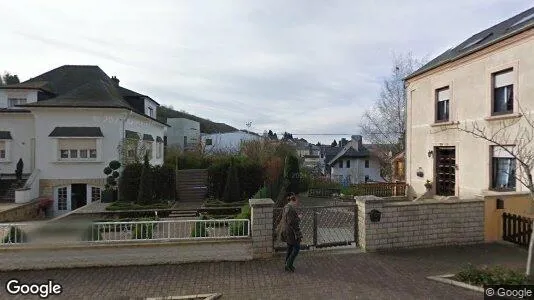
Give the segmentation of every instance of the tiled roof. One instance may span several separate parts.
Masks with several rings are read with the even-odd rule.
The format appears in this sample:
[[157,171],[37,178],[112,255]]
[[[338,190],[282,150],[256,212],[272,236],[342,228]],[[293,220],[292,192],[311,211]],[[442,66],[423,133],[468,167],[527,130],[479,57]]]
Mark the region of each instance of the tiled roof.
[[55,129],[50,133],[49,137],[103,137],[102,130],[98,127],[55,127]]
[[442,65],[456,60],[467,55],[483,49],[502,40],[506,39],[530,29],[534,28],[534,7],[493,26],[474,35],[457,46],[446,51],[423,66],[405,78],[407,80]]
[[154,137],[153,139],[152,135],[146,134],[143,135],[143,140],[146,141],[154,141]]

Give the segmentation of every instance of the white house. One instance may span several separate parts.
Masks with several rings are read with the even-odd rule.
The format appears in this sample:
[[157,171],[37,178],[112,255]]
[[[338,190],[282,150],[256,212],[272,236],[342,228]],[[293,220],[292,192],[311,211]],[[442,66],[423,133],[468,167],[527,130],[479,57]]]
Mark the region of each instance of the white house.
[[185,150],[197,147],[200,141],[200,123],[193,120],[188,119],[184,118],[168,118],[166,123],[170,126],[167,130],[167,145],[170,147],[179,147],[179,149]]
[[[367,182],[371,181],[380,182],[384,181],[380,174],[380,163],[373,155],[371,151],[362,145],[362,137],[358,135],[353,135],[351,140],[347,144],[342,147],[331,147],[334,148],[340,148],[333,157],[329,156],[326,163],[329,167],[330,177],[334,180],[341,182],[345,182],[353,184]],[[333,151],[328,151],[330,155]]]
[[[111,160],[123,160],[118,150],[124,139],[139,139],[144,145],[149,155],[151,164],[157,165],[163,163],[163,139],[167,125],[157,120],[155,113],[159,104],[149,97],[121,87],[117,78],[110,78],[97,66],[87,66],[65,65],[18,84],[0,86],[0,173],[14,173],[19,159],[24,161],[24,173],[32,173],[26,185],[29,189],[25,196],[23,191],[17,194],[17,202],[29,201],[36,196],[44,196],[53,197],[55,214],[59,215],[100,199],[106,176],[102,171]],[[137,149],[125,149],[125,154],[129,157],[137,154]]]
[[242,143],[246,141],[260,140],[263,138],[256,134],[251,133],[243,131],[236,131],[232,132],[225,133],[207,134],[202,134],[201,138],[203,146],[205,153],[235,153],[239,151]]

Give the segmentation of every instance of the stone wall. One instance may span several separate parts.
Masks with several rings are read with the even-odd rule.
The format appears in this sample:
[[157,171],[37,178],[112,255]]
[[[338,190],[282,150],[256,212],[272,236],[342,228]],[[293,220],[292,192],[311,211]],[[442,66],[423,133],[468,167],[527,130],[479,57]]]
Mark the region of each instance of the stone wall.
[[38,210],[39,202],[40,201],[36,200],[31,202],[19,205],[10,209],[5,210],[0,212],[0,222],[17,222],[33,220],[40,219]]
[[250,199],[249,203],[251,207],[251,231],[253,246],[253,258],[265,258],[272,257],[274,249],[273,244],[273,215],[274,201],[271,199]]
[[99,187],[104,187],[106,179],[104,178],[98,178],[94,179],[41,179],[39,183],[40,196],[53,197],[54,195],[54,187],[63,186],[74,184],[87,184]]
[[[390,249],[424,247],[471,244],[484,242],[484,200],[463,200],[447,201],[430,200],[414,202],[410,201],[395,202],[387,201],[377,198],[357,199],[358,211],[358,242],[361,248],[366,251]],[[371,221],[372,210],[380,212],[380,221]]]

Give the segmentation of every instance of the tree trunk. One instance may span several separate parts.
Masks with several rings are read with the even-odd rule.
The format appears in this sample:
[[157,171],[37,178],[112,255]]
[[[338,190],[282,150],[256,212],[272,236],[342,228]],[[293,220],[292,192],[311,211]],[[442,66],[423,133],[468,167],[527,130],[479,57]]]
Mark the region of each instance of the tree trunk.
[[[532,255],[533,251],[534,241],[534,230],[531,233],[529,245],[528,249],[528,253],[526,271],[526,276],[530,276],[531,266]],[[533,220],[531,229],[532,228],[534,229],[534,222]]]

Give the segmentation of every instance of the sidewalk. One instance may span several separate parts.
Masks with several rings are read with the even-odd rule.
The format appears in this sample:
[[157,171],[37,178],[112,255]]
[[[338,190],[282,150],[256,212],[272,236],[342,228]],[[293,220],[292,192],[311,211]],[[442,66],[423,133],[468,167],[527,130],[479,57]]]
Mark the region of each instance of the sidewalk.
[[0,273],[0,299],[26,299],[7,296],[4,283],[14,277],[27,283],[46,282],[49,278],[63,286],[64,292],[58,297],[50,297],[49,299],[128,299],[144,297],[156,297],[214,293],[223,293],[222,299],[411,299],[482,299],[482,294],[427,280],[426,276],[454,273],[467,263],[492,265],[503,264],[512,267],[523,268],[526,261],[526,251],[512,246],[493,244],[460,247],[438,248],[399,251],[388,253],[359,253],[347,250],[334,252],[330,251],[304,252],[298,257],[295,265],[298,270],[294,273],[285,273],[282,266],[283,254],[277,254],[274,259],[243,262],[200,263],[178,265],[140,266],[32,271],[17,271]]

